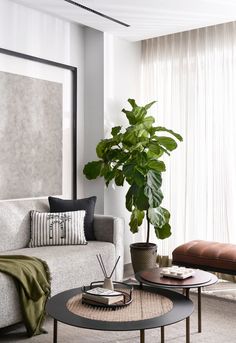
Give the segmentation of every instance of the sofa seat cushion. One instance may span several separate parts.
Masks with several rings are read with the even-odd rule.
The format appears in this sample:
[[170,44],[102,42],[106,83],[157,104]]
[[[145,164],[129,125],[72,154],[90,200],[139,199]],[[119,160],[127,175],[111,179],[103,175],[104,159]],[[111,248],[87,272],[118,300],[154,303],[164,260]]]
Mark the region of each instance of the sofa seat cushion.
[[[104,278],[96,257],[96,254],[101,253],[108,273],[111,271],[115,263],[115,248],[114,243],[94,241],[90,241],[87,245],[55,246],[51,246],[32,248],[27,248],[9,251],[1,252],[0,255],[25,255],[37,257],[47,262],[50,270],[52,279],[51,284],[51,292],[52,296],[67,289],[78,287],[89,284],[93,281],[103,280]],[[0,328],[20,321],[21,317],[18,298],[15,285],[12,279],[6,274],[0,273],[1,296],[0,313]]]
[[223,270],[232,272],[236,274],[236,245],[232,244],[213,242],[209,241],[197,240],[193,240],[177,247],[172,253],[173,259],[173,264],[188,265],[195,266],[201,268],[206,268],[215,271]]

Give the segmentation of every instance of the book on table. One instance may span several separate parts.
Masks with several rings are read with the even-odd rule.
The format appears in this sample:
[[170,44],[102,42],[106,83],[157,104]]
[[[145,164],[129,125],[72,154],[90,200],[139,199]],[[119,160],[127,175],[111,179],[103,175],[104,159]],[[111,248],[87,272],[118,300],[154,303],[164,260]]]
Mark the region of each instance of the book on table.
[[96,302],[109,305],[119,302],[124,300],[124,296],[120,292],[100,287],[96,287],[96,288],[91,289],[82,294],[82,299],[95,301]]

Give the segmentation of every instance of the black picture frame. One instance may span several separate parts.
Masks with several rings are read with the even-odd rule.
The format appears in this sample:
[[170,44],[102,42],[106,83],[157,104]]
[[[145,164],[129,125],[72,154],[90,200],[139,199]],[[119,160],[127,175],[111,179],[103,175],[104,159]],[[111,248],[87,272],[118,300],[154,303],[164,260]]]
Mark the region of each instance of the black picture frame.
[[56,67],[62,69],[67,70],[71,72],[72,86],[72,130],[73,134],[72,141],[72,167],[71,165],[72,173],[72,199],[77,199],[77,67],[42,58],[26,54],[11,50],[0,48],[0,54],[4,54],[22,59],[40,63],[43,64]]

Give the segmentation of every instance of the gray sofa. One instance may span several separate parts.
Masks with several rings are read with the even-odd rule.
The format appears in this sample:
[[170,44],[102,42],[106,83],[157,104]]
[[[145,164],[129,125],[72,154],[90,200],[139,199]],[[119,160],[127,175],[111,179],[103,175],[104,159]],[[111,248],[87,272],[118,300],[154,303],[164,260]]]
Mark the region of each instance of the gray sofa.
[[[52,279],[51,286],[52,295],[70,288],[73,288],[88,284],[95,280],[102,280],[103,276],[95,255],[100,253],[103,257],[107,270],[111,271],[117,257],[121,256],[113,279],[117,280],[122,280],[123,276],[123,266],[124,246],[123,242],[124,232],[124,223],[122,218],[116,218],[111,216],[95,215],[94,222],[94,229],[96,241],[89,241],[87,245],[53,246],[31,248],[27,248],[30,237],[30,216],[29,211],[34,209],[41,212],[48,212],[49,209],[47,200],[26,200],[22,201],[14,201],[0,202],[0,255],[25,255],[38,257],[46,261],[49,267]],[[11,277],[3,273],[0,273],[0,328],[14,324],[22,320],[18,296],[14,282]]]

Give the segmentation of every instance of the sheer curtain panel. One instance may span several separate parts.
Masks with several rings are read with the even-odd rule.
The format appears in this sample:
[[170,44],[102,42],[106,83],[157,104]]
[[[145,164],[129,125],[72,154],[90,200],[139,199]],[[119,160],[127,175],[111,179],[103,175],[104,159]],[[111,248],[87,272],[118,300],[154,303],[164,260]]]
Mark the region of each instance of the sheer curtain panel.
[[[167,171],[163,177],[164,205],[171,211],[172,237],[162,242],[158,242],[160,254],[170,254],[176,246],[192,239],[203,239],[224,242],[236,243],[236,22],[224,24],[156,38],[148,40],[142,42],[142,93],[143,103],[157,99],[154,115],[158,124],[174,130],[182,135],[184,140],[173,153],[170,157],[164,158],[167,162]],[[153,234],[152,241],[157,240]]]

